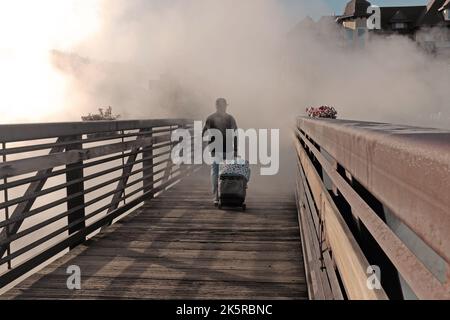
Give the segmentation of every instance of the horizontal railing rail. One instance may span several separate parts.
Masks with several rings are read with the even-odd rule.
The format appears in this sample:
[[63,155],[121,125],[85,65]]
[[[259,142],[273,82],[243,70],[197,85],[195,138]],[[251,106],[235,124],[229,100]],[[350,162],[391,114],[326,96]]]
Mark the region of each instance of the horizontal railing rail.
[[171,161],[170,152],[178,142],[171,139],[171,131],[181,128],[192,130],[193,122],[185,119],[163,119],[159,120],[109,121],[8,125],[0,125],[1,160],[0,167],[0,290],[55,256],[73,248],[129,212],[144,201],[167,189],[193,170],[193,166],[175,164]]
[[[351,121],[298,118],[294,138],[299,164],[299,177],[297,183],[298,203],[306,254],[309,258],[308,270],[319,276],[319,286],[312,284],[310,292],[311,297],[323,298],[337,292],[336,275],[340,280],[343,294],[350,299],[382,299],[404,297],[408,294],[423,299],[450,299],[450,192],[450,131],[383,124]],[[374,264],[380,271],[381,289],[368,284],[371,279]]]
[[81,135],[82,134],[91,134],[105,132],[116,132],[132,130],[138,130],[148,128],[155,128],[169,126],[176,124],[180,126],[190,124],[192,121],[185,119],[151,119],[147,120],[130,120],[108,121],[63,122],[53,123],[23,124],[8,124],[0,125],[0,136],[3,142],[11,142],[24,141],[57,137]]

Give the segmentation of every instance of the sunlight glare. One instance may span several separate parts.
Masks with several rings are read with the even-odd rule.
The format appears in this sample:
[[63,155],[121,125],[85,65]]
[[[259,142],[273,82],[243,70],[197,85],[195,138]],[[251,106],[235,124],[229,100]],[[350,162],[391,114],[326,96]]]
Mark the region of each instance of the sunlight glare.
[[50,119],[55,120],[56,115],[63,114],[65,103],[65,93],[67,89],[67,82],[64,76],[51,65],[50,56],[50,51],[54,49],[66,51],[70,51],[77,43],[98,29],[98,2],[91,0],[0,0],[0,123],[17,122],[46,121]]

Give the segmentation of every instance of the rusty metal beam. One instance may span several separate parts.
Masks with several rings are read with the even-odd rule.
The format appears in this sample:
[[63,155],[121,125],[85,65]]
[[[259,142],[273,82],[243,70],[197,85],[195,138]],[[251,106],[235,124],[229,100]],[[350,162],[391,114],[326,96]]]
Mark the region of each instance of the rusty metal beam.
[[448,263],[450,262],[450,194],[449,190],[450,182],[450,131],[435,129],[356,121],[298,118],[297,127],[318,144],[340,164],[398,218],[410,228]]
[[24,124],[10,124],[0,125],[0,133],[1,141],[6,142],[12,142],[39,139],[52,138],[56,136],[60,137],[104,132],[116,132],[124,130],[132,130],[177,125],[187,125],[192,124],[192,120],[182,119],[152,119],[148,120],[133,120],[111,121],[97,121],[75,122],[46,123]]

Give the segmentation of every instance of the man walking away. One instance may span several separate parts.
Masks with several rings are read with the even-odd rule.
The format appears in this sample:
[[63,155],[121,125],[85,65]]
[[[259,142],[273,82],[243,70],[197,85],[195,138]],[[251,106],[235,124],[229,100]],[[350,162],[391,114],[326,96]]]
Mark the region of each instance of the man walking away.
[[[234,141],[227,141],[227,137],[226,130],[228,129],[237,130],[237,125],[234,117],[226,112],[228,104],[225,98],[218,98],[216,101],[216,112],[212,114],[207,118],[203,131],[203,136],[208,129],[216,129],[221,132],[223,139],[223,145],[222,154],[216,154],[215,150],[211,150],[211,155],[213,158],[217,157],[225,161],[228,150],[233,150],[235,155],[237,155],[237,138],[234,134]],[[212,190],[214,197],[214,203],[217,207],[219,200],[218,190],[219,168],[219,164],[216,158],[213,163],[211,169],[211,174]],[[214,137],[211,137],[210,143],[214,142]]]

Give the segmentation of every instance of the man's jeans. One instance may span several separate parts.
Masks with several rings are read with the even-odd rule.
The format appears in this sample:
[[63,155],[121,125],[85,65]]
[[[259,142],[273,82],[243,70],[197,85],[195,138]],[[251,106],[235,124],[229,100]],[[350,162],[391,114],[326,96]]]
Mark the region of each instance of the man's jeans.
[[223,154],[222,153],[218,153],[215,157],[213,162],[211,166],[211,173],[212,191],[214,196],[214,200],[217,201],[219,200],[218,190],[219,174],[219,163],[221,163],[227,159],[234,159],[237,154],[236,150],[235,152]]
[[214,196],[214,200],[217,201],[219,199],[218,192],[218,187],[219,169],[219,165],[217,162],[213,162],[213,163],[211,166],[211,173],[212,191]]

